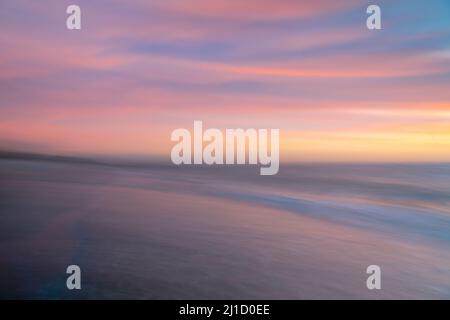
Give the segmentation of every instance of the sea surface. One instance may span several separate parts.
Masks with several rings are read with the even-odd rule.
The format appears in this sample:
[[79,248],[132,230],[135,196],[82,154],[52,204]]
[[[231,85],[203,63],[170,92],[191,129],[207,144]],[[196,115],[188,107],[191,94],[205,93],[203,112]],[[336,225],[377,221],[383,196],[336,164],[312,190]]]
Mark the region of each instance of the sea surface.
[[[274,176],[260,176],[258,167],[176,167],[156,165],[128,166],[29,159],[0,159],[0,298],[80,299],[425,299],[434,298],[450,299],[450,164],[321,164],[281,166],[279,174]],[[82,289],[70,291],[66,288],[66,267],[72,263],[81,267]],[[366,286],[366,268],[370,265],[381,266],[381,290],[368,290]]]

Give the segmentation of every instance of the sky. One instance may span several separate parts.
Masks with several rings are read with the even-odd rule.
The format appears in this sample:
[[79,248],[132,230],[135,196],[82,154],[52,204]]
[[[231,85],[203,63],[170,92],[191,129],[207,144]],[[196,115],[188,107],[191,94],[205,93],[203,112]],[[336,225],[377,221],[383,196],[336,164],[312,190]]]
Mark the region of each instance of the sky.
[[[280,156],[282,162],[428,162],[450,162],[450,2],[446,0],[405,0],[393,1],[319,0],[311,1],[289,0],[69,0],[0,0],[0,149],[69,155],[146,157],[158,159],[170,159],[170,133],[177,128],[192,129],[194,120],[202,120],[204,127],[224,128],[280,128]],[[72,4],[80,5],[82,14],[82,30],[66,29],[66,7]],[[366,9],[371,3],[381,6],[382,30],[368,30]]]

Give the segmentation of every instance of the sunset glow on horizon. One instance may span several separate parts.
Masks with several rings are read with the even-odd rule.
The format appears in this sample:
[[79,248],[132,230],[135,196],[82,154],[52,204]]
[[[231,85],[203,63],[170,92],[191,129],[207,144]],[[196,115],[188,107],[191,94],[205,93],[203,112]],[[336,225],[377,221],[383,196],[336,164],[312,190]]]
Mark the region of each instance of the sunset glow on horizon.
[[246,1],[228,0],[162,1],[75,1],[82,8],[83,22],[81,31],[70,31],[65,28],[65,8],[72,2],[55,0],[31,1],[2,1],[0,8],[0,149],[69,155],[140,156],[168,159],[173,144],[170,140],[171,131],[180,127],[191,128],[194,120],[202,120],[208,128],[280,128],[280,156],[282,162],[450,162],[450,3],[446,1],[377,1],[383,12],[383,30],[367,30],[365,22],[368,2],[351,0],[337,1],[254,0]]

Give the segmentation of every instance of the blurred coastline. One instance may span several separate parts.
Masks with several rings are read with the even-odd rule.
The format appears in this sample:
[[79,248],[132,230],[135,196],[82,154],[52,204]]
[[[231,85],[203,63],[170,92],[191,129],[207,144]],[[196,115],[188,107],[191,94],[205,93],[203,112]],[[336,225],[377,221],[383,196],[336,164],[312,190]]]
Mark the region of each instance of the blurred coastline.
[[[239,299],[283,299],[450,298],[450,164],[311,164],[282,166],[278,175],[271,177],[260,176],[256,167],[225,166],[221,167],[177,167],[162,164],[116,163],[78,158],[2,152],[0,156],[0,265],[0,298],[36,298]],[[70,264],[79,264],[83,273],[83,290],[75,293],[65,289],[65,268]],[[382,267],[382,291],[368,291],[365,286],[365,268],[373,263]]]

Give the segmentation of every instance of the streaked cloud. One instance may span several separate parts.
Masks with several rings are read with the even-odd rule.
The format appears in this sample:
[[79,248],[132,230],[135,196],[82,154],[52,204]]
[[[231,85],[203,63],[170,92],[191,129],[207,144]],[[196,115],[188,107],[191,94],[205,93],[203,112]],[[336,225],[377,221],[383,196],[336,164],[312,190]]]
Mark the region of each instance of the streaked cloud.
[[231,0],[157,1],[79,1],[83,14],[83,28],[79,33],[65,30],[65,2],[50,0],[35,2],[6,0],[1,3],[0,24],[0,68],[0,133],[3,141],[16,141],[18,145],[34,144],[53,152],[165,155],[170,147],[169,132],[180,126],[189,127],[194,119],[203,119],[206,125],[228,127],[250,126],[281,128],[286,160],[318,160],[324,155],[334,155],[336,159],[352,160],[351,149],[360,150],[361,159],[386,160],[450,160],[450,155],[441,148],[447,147],[450,104],[450,68],[448,51],[450,18],[448,3],[436,0],[423,4],[418,1],[380,2],[383,12],[383,30],[376,32],[365,30],[365,3],[358,1]]

